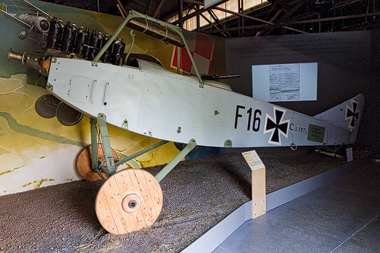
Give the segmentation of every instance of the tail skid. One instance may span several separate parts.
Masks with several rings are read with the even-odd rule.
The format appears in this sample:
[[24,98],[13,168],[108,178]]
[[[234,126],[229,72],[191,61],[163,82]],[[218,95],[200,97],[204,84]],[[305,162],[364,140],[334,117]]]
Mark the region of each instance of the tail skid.
[[347,130],[351,132],[351,136],[350,141],[351,144],[355,142],[356,140],[365,102],[364,95],[359,93],[358,95],[332,108],[313,117],[313,118],[325,121],[342,128]]

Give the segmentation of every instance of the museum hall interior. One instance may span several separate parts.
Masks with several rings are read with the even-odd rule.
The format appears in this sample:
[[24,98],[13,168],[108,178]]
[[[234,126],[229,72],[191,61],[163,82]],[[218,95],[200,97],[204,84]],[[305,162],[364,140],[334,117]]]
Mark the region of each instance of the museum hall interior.
[[202,252],[380,252],[380,102],[380,1],[376,0],[26,0],[1,0],[0,10],[0,252],[183,252],[187,253]]

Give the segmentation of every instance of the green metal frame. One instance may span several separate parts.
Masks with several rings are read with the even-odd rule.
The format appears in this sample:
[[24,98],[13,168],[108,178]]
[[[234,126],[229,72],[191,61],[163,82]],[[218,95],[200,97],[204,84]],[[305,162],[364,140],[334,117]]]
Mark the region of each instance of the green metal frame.
[[[91,129],[91,143],[92,151],[91,155],[92,159],[92,169],[96,172],[97,172],[100,177],[104,182],[105,180],[105,179],[102,174],[102,171],[105,172],[104,167],[104,161],[101,162],[100,166],[99,167],[97,157],[98,152],[98,148],[97,133],[97,122],[95,119],[91,118],[90,117]],[[107,175],[109,174],[107,173],[106,173]]]
[[109,40],[103,47],[96,56],[93,61],[93,62],[97,62],[99,61],[101,57],[120,33],[130,20],[134,18],[142,18],[146,20],[149,20],[164,26],[167,28],[169,28],[175,32],[179,35],[186,49],[193,66],[197,76],[199,83],[199,87],[202,88],[205,86],[197,68],[194,60],[191,53],[185,38],[180,27],[171,24],[148,16],[138,12],[134,11],[130,11],[129,14],[119,26],[115,31],[111,38]]
[[[108,177],[116,173],[116,168],[112,151],[111,147],[107,128],[106,117],[103,113],[99,113],[97,119],[100,133],[102,141],[104,152],[105,157],[102,161],[101,168],[105,167],[104,168],[103,172],[104,171]],[[104,162],[107,162],[107,167],[103,166]]]
[[[92,162],[92,169],[98,173],[100,177],[104,180],[101,172],[103,172],[109,177],[116,173],[116,167],[152,150],[170,142],[164,140],[152,145],[149,147],[135,153],[119,161],[115,162],[113,157],[107,128],[106,117],[103,113],[99,113],[96,120],[92,118],[90,119],[91,129]],[[156,179],[160,182],[197,144],[193,138],[184,149],[171,161],[156,175]],[[98,133],[96,124],[98,124],[102,145],[103,143],[104,156],[99,166],[97,158],[98,148]],[[104,166],[105,162],[108,163],[106,167]]]
[[196,147],[196,142],[193,138],[182,151],[165,166],[155,177],[159,183],[178,163],[186,156],[186,155]]
[[131,44],[127,54],[125,58],[124,63],[126,66],[129,57],[132,51],[132,47],[133,49],[135,39],[134,38],[135,34],[134,36],[133,30],[130,31],[131,40]]
[[98,151],[97,148],[97,133],[96,120],[92,118],[90,118],[91,130],[91,136],[92,158],[92,168],[93,170],[97,170],[98,165],[97,156]]
[[149,147],[137,152],[136,153],[125,158],[115,163],[116,166],[118,166],[131,160],[152,150],[161,146],[168,143],[170,141],[161,141]]

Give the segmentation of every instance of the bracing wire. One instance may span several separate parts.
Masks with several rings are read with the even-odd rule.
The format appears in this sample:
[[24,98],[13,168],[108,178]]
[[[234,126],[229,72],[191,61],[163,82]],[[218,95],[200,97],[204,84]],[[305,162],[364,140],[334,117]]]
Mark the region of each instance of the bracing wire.
[[151,151],[151,155],[154,160],[156,163],[157,166],[158,164],[158,163],[154,156],[153,147],[152,149],[153,143],[153,142],[152,138],[153,140],[151,132],[149,132],[150,144],[151,144],[150,147]]

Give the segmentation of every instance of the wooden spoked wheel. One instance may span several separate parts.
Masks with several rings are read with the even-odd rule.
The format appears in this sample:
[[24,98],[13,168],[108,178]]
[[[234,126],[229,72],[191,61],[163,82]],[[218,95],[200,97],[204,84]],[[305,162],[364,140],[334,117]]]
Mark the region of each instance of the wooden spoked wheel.
[[[82,178],[88,181],[96,181],[101,179],[97,172],[92,171],[92,148],[91,146],[87,146],[82,150],[77,159],[76,165],[77,171]],[[97,162],[101,162],[104,156],[103,144],[98,144],[97,147],[98,151],[97,156]],[[116,151],[112,149],[112,154],[115,160],[119,159],[118,158]],[[102,175],[104,178],[108,178],[107,177],[103,172]],[[107,165],[105,161],[105,166]]]
[[158,217],[162,209],[163,197],[162,191],[159,182],[149,173],[140,169],[127,169],[114,174],[104,183],[98,192],[95,204],[96,214],[100,223],[104,229],[113,234],[124,234],[146,228],[151,226]]

